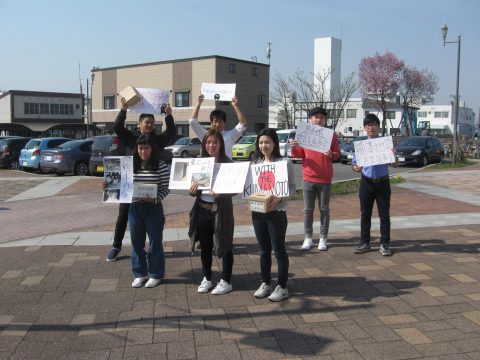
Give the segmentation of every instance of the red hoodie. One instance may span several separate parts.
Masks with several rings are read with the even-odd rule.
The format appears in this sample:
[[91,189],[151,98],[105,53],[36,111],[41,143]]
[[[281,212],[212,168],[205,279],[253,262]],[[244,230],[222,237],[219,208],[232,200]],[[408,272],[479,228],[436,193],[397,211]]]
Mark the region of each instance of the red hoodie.
[[291,156],[295,158],[302,158],[303,180],[315,183],[328,184],[332,183],[333,173],[332,161],[339,159],[340,155],[339,141],[337,136],[334,132],[330,149],[334,155],[331,159],[326,155],[317,151],[315,151],[297,146],[291,147]]

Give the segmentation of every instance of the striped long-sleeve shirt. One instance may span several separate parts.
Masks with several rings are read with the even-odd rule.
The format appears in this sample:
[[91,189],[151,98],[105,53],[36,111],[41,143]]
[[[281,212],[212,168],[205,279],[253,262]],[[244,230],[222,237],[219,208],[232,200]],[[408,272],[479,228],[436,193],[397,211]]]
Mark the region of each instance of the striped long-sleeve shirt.
[[[160,161],[158,169],[154,171],[150,170],[140,170],[136,173],[134,173],[133,178],[134,183],[155,184],[157,185],[157,202],[159,202],[168,195],[169,191],[168,184],[169,186],[169,174],[170,176],[169,167],[162,161]],[[139,200],[135,198],[131,201],[136,201]]]

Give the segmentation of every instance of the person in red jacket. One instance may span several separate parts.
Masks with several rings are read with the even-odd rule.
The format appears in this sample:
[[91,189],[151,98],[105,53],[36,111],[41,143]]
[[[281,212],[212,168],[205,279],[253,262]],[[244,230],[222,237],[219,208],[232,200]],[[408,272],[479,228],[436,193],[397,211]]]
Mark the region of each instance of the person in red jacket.
[[[318,249],[322,251],[326,251],[330,216],[329,215],[329,207],[331,187],[333,172],[332,162],[340,157],[340,151],[338,137],[334,132],[331,145],[329,150],[324,152],[301,148],[296,140],[291,140],[291,155],[295,158],[302,158],[303,182],[304,212],[304,225],[305,239],[302,245],[302,250],[309,250],[313,244],[313,215],[315,207],[315,200],[317,199],[320,212],[320,237]],[[312,108],[308,113],[308,119],[310,123],[314,125],[325,126],[327,121],[327,113],[325,109],[321,107]]]

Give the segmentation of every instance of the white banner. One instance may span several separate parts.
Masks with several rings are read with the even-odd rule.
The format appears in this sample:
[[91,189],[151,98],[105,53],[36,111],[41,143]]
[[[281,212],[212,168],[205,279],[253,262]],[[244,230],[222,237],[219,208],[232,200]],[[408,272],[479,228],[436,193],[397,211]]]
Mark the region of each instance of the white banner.
[[271,194],[278,197],[288,197],[289,195],[288,173],[287,166],[287,161],[280,161],[275,162],[251,165],[245,186],[243,192],[243,198],[248,198],[249,195],[256,193],[264,193]]
[[229,84],[206,83],[202,83],[201,88],[201,94],[203,94],[205,99],[221,101],[231,101],[235,95],[236,85],[235,83]]
[[221,193],[231,194],[242,193],[244,188],[247,175],[249,170],[250,164],[249,162],[240,162],[236,163],[216,163],[213,176],[213,186],[212,190],[214,193],[223,194]]
[[356,163],[359,166],[370,166],[374,165],[394,163],[395,161],[395,156],[392,151],[393,149],[393,143],[391,135],[386,137],[379,137],[371,139],[361,140],[354,142],[355,153]]
[[145,88],[135,88],[141,97],[139,101],[134,105],[130,107],[130,111],[137,113],[158,114],[162,114],[162,111],[169,102],[170,94],[170,90],[161,89]]
[[298,142],[301,147],[315,151],[320,152],[326,152],[331,148],[331,144],[334,132],[333,130],[328,128],[304,122],[299,122],[298,124],[295,138]]

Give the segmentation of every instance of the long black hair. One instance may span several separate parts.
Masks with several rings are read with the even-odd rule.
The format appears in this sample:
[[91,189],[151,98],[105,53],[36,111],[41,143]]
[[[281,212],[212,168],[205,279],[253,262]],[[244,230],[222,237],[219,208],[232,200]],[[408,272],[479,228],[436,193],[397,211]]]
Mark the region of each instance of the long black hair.
[[144,169],[149,170],[157,170],[159,165],[159,153],[155,138],[152,134],[143,134],[138,137],[136,142],[134,156],[133,154],[133,159],[134,173],[136,173],[142,168],[142,164],[143,160],[140,157],[138,151],[138,145],[149,145],[151,148],[151,154],[149,158],[144,165]]
[[276,158],[280,158],[282,157],[280,153],[279,141],[277,133],[275,129],[268,128],[264,128],[258,133],[255,148],[255,157],[254,155],[255,160],[264,160],[264,156],[260,150],[259,147],[259,140],[261,136],[267,136],[271,138],[274,144],[274,148],[272,154],[272,156]]
[[225,146],[224,139],[220,131],[217,130],[212,128],[213,129],[208,130],[202,140],[201,151],[200,157],[209,157],[209,155],[206,149],[206,144],[208,137],[213,136],[215,136],[217,140],[219,148],[218,155],[218,161],[221,163],[228,162],[228,158],[225,152]]

